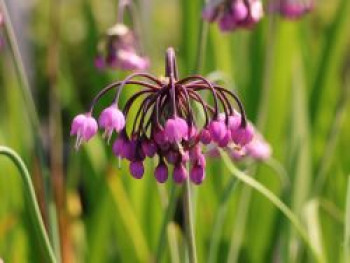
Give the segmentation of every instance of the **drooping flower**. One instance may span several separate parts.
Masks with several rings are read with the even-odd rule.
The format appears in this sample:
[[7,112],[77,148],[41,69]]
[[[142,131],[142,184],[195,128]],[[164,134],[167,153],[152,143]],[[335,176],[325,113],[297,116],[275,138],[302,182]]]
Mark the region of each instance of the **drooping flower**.
[[141,179],[143,177],[144,171],[144,166],[142,161],[134,161],[130,162],[130,171],[132,176],[137,179]]
[[168,178],[168,169],[164,161],[160,161],[159,165],[156,167],[155,172],[155,176],[156,180],[160,183],[164,183]]
[[109,139],[107,140],[109,141],[112,135],[113,131],[120,132],[125,126],[125,119],[123,113],[114,105],[111,106],[103,110],[99,118],[99,125],[106,130],[104,136]]
[[209,22],[218,22],[220,30],[224,32],[229,31],[233,31],[240,28],[250,28],[260,21],[264,14],[263,7],[261,0],[210,0],[207,4],[202,12],[203,19]]
[[[73,122],[72,128],[73,134],[82,134],[86,116],[91,116],[95,105],[107,92],[114,91],[115,95],[111,105],[102,111],[99,120],[99,124],[109,138],[114,131],[118,135],[112,147],[114,155],[119,158],[125,159],[130,162],[129,168],[132,176],[138,179],[142,178],[144,174],[144,158],[158,158],[158,165],[153,173],[158,182],[163,183],[168,179],[170,166],[174,166],[172,176],[174,181],[179,184],[188,179],[195,184],[201,184],[205,178],[206,158],[211,153],[215,156],[219,155],[219,148],[226,150],[232,149],[251,153],[255,158],[262,147],[255,148],[250,143],[254,136],[254,129],[251,123],[247,120],[243,106],[237,95],[233,92],[214,83],[199,75],[190,76],[182,79],[178,79],[174,49],[168,48],[166,55],[166,72],[165,77],[159,79],[147,73],[135,73],[129,76],[123,81],[112,83],[98,93],[92,103],[89,115],[80,115]],[[127,100],[123,108],[119,109],[118,100],[123,89],[126,85],[132,85],[142,88]],[[196,120],[192,108],[193,103],[198,104],[205,117],[203,121]],[[202,97],[202,92],[207,92],[212,96],[211,100],[205,101]],[[130,109],[136,107],[136,115],[130,115]],[[125,123],[129,121],[132,125],[127,131]],[[230,102],[235,102],[238,107],[238,113]],[[187,171],[186,167],[190,167],[190,172]],[[135,101],[141,102],[136,106]],[[136,81],[135,78],[144,78]],[[94,133],[97,131],[97,124]]]
[[260,134],[256,134],[255,138],[248,144],[245,147],[247,155],[248,155],[254,159],[259,160],[265,160],[271,157],[272,151],[271,147]]
[[95,119],[88,113],[86,114],[80,114],[75,117],[72,122],[71,128],[70,135],[76,135],[77,137],[75,146],[77,150],[83,142],[86,142],[92,138],[97,132],[98,128],[98,125]]

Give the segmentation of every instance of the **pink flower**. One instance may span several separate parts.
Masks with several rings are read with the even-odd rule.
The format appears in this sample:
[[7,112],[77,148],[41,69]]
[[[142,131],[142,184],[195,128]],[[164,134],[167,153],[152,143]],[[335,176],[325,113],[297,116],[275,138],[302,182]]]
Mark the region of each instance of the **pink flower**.
[[175,118],[168,119],[166,123],[165,124],[164,130],[165,136],[170,143],[177,143],[179,142],[187,136],[188,132],[188,126],[185,120],[179,117],[173,117]]
[[105,137],[107,137],[109,143],[109,141],[112,135],[113,131],[120,132],[125,126],[125,118],[122,112],[114,105],[111,106],[103,110],[99,118],[99,123],[101,127],[105,129],[104,136]]
[[219,142],[225,137],[227,128],[224,122],[219,120],[213,120],[209,125],[209,132],[210,130],[211,137],[215,142]]
[[260,160],[264,160],[269,159],[272,153],[272,150],[269,144],[265,141],[261,135],[257,135],[253,140],[253,141],[246,145],[245,148],[247,152],[247,154],[253,158],[254,159]]
[[254,126],[249,123],[247,123],[246,127],[240,127],[237,129],[231,132],[231,136],[233,141],[238,145],[243,146],[247,144],[253,139],[254,133]]
[[75,117],[72,122],[71,128],[70,135],[76,135],[77,137],[75,148],[78,149],[83,142],[87,142],[89,140],[96,134],[98,129],[98,125],[96,121],[91,115],[87,113],[88,114],[80,114]]

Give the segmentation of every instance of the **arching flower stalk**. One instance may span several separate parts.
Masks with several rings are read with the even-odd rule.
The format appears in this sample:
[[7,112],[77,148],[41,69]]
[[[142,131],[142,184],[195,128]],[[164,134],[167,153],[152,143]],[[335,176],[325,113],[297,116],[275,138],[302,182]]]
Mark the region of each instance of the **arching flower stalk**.
[[[133,73],[123,81],[114,83],[101,90],[94,99],[89,112],[78,116],[73,120],[71,134],[77,136],[77,148],[83,142],[89,140],[97,131],[97,122],[92,116],[94,107],[101,97],[110,91],[115,91],[115,97],[111,105],[101,112],[98,125],[105,130],[105,135],[109,140],[114,132],[120,134],[113,144],[113,151],[116,157],[130,160],[130,171],[133,177],[138,179],[143,177],[144,171],[143,163],[146,157],[153,158],[158,156],[158,164],[155,170],[155,177],[158,182],[163,183],[169,178],[169,165],[174,166],[173,178],[176,183],[182,183],[189,176],[192,182],[199,185],[204,180],[206,163],[205,152],[206,145],[228,149],[233,148],[238,151],[253,142],[254,128],[252,124],[247,121],[243,105],[235,93],[211,82],[200,75],[193,75],[179,80],[178,76],[174,50],[170,47],[166,53],[166,66],[165,77],[160,79],[146,73]],[[119,96],[126,85],[132,85],[142,88],[127,100],[122,111],[118,105]],[[197,120],[192,109],[193,103],[198,103],[205,117],[203,121]],[[129,114],[131,108],[135,106],[138,99],[142,100],[133,120]],[[201,92],[209,92],[212,98],[213,104],[202,99]],[[125,122],[132,123],[131,130],[126,131]],[[234,101],[237,105],[240,112],[237,112],[232,105]],[[191,164],[189,175],[186,168],[187,163]],[[135,78],[143,78],[144,80],[135,80]]]
[[271,3],[271,8],[273,12],[277,12],[278,13],[282,16],[289,19],[297,19],[309,13],[314,7],[314,0],[272,0]]
[[[119,3],[119,11],[117,23],[108,29],[104,37],[98,44],[98,54],[95,60],[95,66],[99,69],[104,69],[107,67],[114,69],[127,70],[133,71],[138,70],[146,70],[149,66],[149,59],[141,55],[140,46],[137,35],[135,30],[130,28],[123,23],[125,10],[130,8],[131,3],[130,0],[121,0]],[[135,14],[130,11],[130,15],[134,18]]]
[[210,0],[204,8],[202,14],[203,18],[209,22],[217,22],[219,27],[221,31],[233,31],[240,28],[244,28],[248,29],[253,27],[257,23],[260,21],[264,14],[263,9],[262,0]]

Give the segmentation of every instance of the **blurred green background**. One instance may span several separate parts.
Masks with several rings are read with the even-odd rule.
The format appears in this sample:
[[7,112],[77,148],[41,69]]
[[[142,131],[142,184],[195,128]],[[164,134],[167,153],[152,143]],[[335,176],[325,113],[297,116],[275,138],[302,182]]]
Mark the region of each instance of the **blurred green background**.
[[[33,118],[26,93],[19,77],[9,43],[5,43],[0,55],[0,145],[10,146],[20,154],[30,171],[56,253],[60,251],[62,262],[154,262],[172,183],[158,185],[153,176],[153,161],[148,161],[146,174],[142,180],[135,180],[129,175],[126,162],[120,170],[109,146],[98,135],[76,153],[73,148],[74,140],[69,137],[70,122],[75,115],[86,110],[94,95],[110,82],[124,78],[127,73],[119,71],[98,72],[93,65],[97,43],[107,28],[115,23],[118,1],[96,0],[34,0],[6,1],[19,43],[39,119],[39,132],[32,128]],[[224,78],[228,88],[236,89],[242,98],[249,117],[259,128],[273,148],[273,158],[265,163],[253,163],[239,166],[278,196],[300,220],[314,246],[325,262],[348,262],[346,255],[349,251],[349,222],[346,218],[346,206],[350,217],[350,202],[346,203],[347,184],[350,173],[350,126],[349,119],[350,107],[348,102],[350,81],[350,1],[346,0],[317,1],[315,10],[301,20],[289,21],[269,14],[252,30],[222,34],[215,25],[209,25],[202,74],[214,74]],[[196,244],[199,262],[315,262],[309,250],[290,222],[269,200],[243,183],[237,183],[222,160],[208,160],[207,177],[201,186],[194,188]],[[198,50],[203,41],[200,37],[202,1],[143,0],[135,3],[139,9],[140,39],[152,63],[150,71],[157,76],[162,76],[164,51],[169,46],[175,47],[178,56],[180,77],[195,72]],[[6,262],[44,262],[23,194],[23,186],[17,170],[8,160],[0,156],[0,257]],[[181,210],[178,206],[173,222],[168,225],[168,237],[164,242],[162,262],[186,262]],[[97,112],[109,104],[108,98],[100,103]],[[134,90],[130,89],[123,96],[124,101]],[[42,150],[38,150],[38,135],[42,143]],[[6,39],[6,32],[2,27],[1,36]]]

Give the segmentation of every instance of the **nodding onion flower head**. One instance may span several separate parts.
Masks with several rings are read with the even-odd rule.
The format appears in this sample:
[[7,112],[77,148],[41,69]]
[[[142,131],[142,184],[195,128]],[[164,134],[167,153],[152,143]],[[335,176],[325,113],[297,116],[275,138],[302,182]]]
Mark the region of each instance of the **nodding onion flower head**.
[[[105,136],[110,140],[115,132],[117,135],[112,147],[114,155],[118,158],[125,159],[130,162],[129,170],[133,177],[139,179],[144,176],[144,161],[146,157],[159,159],[154,172],[155,179],[160,183],[166,182],[170,176],[169,167],[173,165],[172,179],[179,184],[188,178],[195,184],[201,184],[205,178],[206,157],[214,157],[218,155],[218,149],[221,148],[228,151],[233,149],[237,152],[248,153],[254,158],[263,159],[270,153],[269,146],[259,137],[255,138],[253,125],[247,120],[243,106],[237,95],[233,92],[210,81],[199,75],[192,75],[179,80],[176,65],[174,49],[169,48],[166,53],[166,70],[165,77],[159,79],[149,73],[136,73],[132,74],[122,81],[113,83],[100,91],[92,101],[89,113],[79,115],[73,119],[71,134],[78,136],[77,145],[89,140],[97,132],[97,123],[92,115],[96,103],[108,92],[115,92],[113,103],[101,112],[99,119],[99,127],[104,130]],[[129,85],[137,86],[141,90],[132,95],[125,103],[123,108],[119,108],[118,103],[120,95],[124,87]],[[205,117],[200,120],[195,117],[192,107],[196,103]],[[207,102],[202,96],[203,92],[209,94],[211,98]],[[234,109],[232,102],[237,104],[239,112]],[[137,114],[130,115],[131,108]]]
[[108,29],[104,39],[100,42],[98,46],[98,50],[99,54],[95,59],[95,67],[102,70],[107,67],[114,69],[126,70],[129,71],[142,70],[146,70],[149,66],[149,59],[141,55],[138,47],[139,45],[135,32],[130,29],[125,25],[121,23],[117,23],[112,27]]
[[229,32],[241,28],[251,28],[260,21],[264,14],[262,2],[261,0],[210,0],[204,8],[202,12],[202,16],[206,21],[211,22],[217,22],[219,27],[221,31],[225,32]]
[[288,19],[296,19],[300,18],[310,12],[314,7],[314,0],[273,0],[270,7],[272,11],[278,13],[282,16]]

